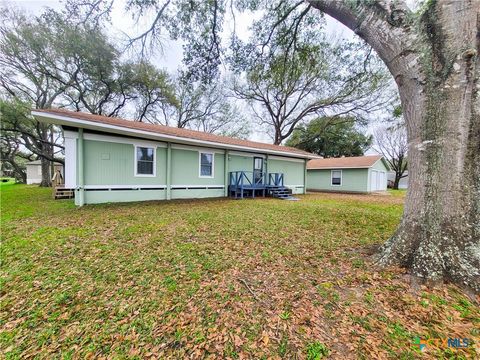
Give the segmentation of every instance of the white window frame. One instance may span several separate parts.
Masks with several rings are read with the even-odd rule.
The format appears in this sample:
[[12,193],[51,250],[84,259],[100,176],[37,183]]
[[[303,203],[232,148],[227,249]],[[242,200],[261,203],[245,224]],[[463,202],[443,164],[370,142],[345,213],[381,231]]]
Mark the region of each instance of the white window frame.
[[[343,182],[343,174],[342,170],[331,170],[331,186],[342,186]],[[340,184],[333,184],[333,173],[336,172],[340,172]]]
[[[134,145],[134,176],[137,177],[156,177],[156,150],[157,150],[156,146],[149,146],[141,144],[137,144],[139,145]],[[153,149],[153,174],[140,174],[138,173],[138,169],[137,150],[138,148],[148,148]]]
[[[199,156],[198,155],[199,168],[198,172],[199,174],[199,178],[214,178],[214,170],[215,158],[215,154],[214,152],[200,151],[198,152]],[[211,155],[212,158],[211,175],[202,175],[201,172],[201,158],[202,154]]]

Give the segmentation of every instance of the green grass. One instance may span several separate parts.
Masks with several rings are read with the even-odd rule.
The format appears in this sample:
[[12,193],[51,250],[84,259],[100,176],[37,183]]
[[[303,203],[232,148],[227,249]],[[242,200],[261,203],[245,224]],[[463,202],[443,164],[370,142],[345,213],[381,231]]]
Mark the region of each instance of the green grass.
[[2,177],[4,178],[0,178],[0,187],[6,186],[9,185],[14,185],[16,182],[15,178]]
[[407,190],[403,189],[398,189],[396,190],[392,189],[388,189],[388,193],[393,196],[395,197],[399,197],[401,198],[406,196],[406,194]]
[[[0,351],[6,359],[102,357],[128,359],[155,357],[165,358],[204,357],[210,355],[215,358],[262,358],[302,356],[311,359],[329,356],[343,358],[355,354],[368,359],[371,353],[394,358],[396,353],[418,356],[412,346],[413,336],[448,337],[454,331],[473,339],[480,315],[477,307],[453,286],[432,290],[422,289],[422,295],[412,295],[400,269],[378,270],[373,268],[369,254],[394,232],[402,213],[403,197],[321,194],[302,196],[299,202],[285,202],[273,199],[261,199],[237,201],[225,199],[95,205],[76,208],[71,200],[53,201],[50,189],[14,184],[1,187],[1,236]],[[463,351],[469,356],[473,347]]]

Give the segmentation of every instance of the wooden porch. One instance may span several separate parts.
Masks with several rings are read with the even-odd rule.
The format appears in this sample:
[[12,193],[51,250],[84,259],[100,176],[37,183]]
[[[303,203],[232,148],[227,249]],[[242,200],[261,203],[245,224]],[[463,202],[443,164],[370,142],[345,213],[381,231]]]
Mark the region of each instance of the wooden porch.
[[268,173],[253,171],[234,171],[229,173],[228,196],[237,199],[242,199],[246,197],[254,198],[257,196],[267,197],[266,196],[287,200],[292,200],[296,199],[292,195],[292,190],[284,186],[284,173]]

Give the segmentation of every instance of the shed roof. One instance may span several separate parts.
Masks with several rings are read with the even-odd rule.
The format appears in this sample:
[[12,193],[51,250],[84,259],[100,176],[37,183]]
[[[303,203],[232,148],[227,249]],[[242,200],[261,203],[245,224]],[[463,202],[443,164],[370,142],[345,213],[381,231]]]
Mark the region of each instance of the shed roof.
[[172,138],[183,143],[195,142],[196,144],[200,143],[204,145],[221,147],[239,149],[259,150],[268,153],[275,153],[294,156],[304,158],[316,158],[317,156],[308,152],[291,147],[263,143],[224,136],[215,135],[210,133],[192,130],[127,120],[115,117],[110,117],[79,112],[75,112],[61,109],[36,109],[31,112],[39,121],[89,129],[100,130],[112,133],[130,134],[132,136],[147,138],[157,138],[172,141]]
[[[383,156],[379,155],[372,155],[368,156],[346,157],[335,158],[331,158],[315,159],[308,161],[307,165],[307,169],[324,169],[357,168],[368,168],[374,165],[378,160],[383,159]],[[389,167],[386,165],[387,169]]]
[[[25,165],[41,165],[41,160],[39,159],[37,160],[31,161],[26,163]],[[63,164],[55,161],[54,164],[57,165],[61,165]]]

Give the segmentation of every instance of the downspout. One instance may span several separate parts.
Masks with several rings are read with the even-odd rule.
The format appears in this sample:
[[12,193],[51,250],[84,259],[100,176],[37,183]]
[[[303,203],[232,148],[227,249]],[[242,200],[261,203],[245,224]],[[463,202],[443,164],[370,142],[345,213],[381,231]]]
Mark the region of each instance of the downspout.
[[167,144],[167,153],[166,172],[166,200],[171,200],[171,173],[172,175],[171,168],[171,144],[169,141]]
[[83,128],[79,128],[78,135],[78,193],[79,199],[78,204],[81,208],[85,203],[84,182],[84,147]]
[[229,175],[229,171],[228,167],[229,161],[229,151],[227,150],[225,150],[224,157],[224,196],[227,197],[228,197]]

